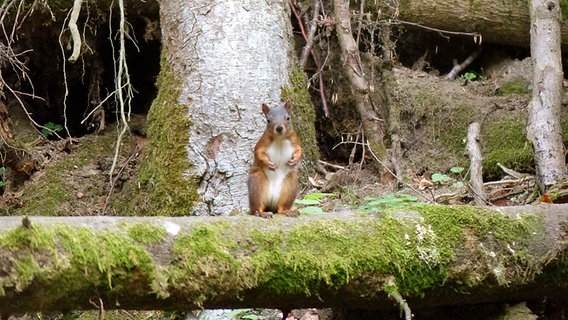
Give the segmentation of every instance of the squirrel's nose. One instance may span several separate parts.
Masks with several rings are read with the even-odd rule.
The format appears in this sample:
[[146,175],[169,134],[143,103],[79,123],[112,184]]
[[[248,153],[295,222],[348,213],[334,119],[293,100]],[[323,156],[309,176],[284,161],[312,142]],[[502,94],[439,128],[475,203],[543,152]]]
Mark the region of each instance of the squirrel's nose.
[[284,127],[282,126],[277,126],[275,129],[278,134],[282,134],[284,130]]

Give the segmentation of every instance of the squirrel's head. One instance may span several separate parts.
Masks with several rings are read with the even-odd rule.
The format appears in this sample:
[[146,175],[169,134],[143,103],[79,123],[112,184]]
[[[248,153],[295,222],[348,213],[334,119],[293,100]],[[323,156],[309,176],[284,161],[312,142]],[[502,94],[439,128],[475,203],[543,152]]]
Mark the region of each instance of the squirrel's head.
[[290,99],[284,103],[274,108],[269,108],[264,102],[262,105],[262,109],[265,116],[267,120],[267,129],[276,135],[285,135],[288,131],[292,129],[292,126],[290,113],[292,106]]

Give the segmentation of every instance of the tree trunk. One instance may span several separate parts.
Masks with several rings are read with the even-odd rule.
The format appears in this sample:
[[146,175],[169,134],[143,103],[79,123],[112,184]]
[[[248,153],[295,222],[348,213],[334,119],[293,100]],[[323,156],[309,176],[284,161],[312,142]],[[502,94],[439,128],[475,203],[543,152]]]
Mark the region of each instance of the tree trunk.
[[537,181],[541,192],[546,192],[549,187],[555,184],[566,175],[564,147],[562,137],[562,126],[560,117],[563,74],[561,56],[561,39],[560,28],[561,10],[558,0],[531,0],[531,15],[533,23],[530,30],[531,38],[531,54],[533,65],[533,90],[532,99],[529,105],[529,115],[527,132],[529,140],[532,141]]
[[[420,1],[399,1],[397,19],[423,25],[427,27],[456,32],[467,32],[479,34],[483,42],[489,42],[524,47],[529,47],[530,41],[530,19],[528,1],[497,1],[487,0],[465,1],[435,0],[422,0]],[[567,22],[562,22],[560,29],[563,36],[562,45],[568,45],[568,26]],[[387,7],[378,8],[385,12],[392,8]],[[383,6],[387,2],[378,2]]]
[[129,217],[38,217],[25,218],[3,217],[0,221],[0,313],[84,309],[94,308],[93,301],[102,301],[105,309],[136,309],[189,310],[199,308],[269,307],[274,308],[325,307],[391,310],[397,307],[386,295],[399,291],[418,317],[422,311],[443,306],[534,300],[564,301],[565,293],[564,283],[567,230],[563,227],[568,221],[568,205],[545,205],[494,209],[463,206],[448,207],[422,205],[410,210],[366,215],[346,212],[315,217],[283,218],[268,220],[250,216],[155,218]]
[[266,126],[261,110],[261,105],[264,101],[273,107],[281,98],[281,89],[289,84],[289,76],[292,66],[291,26],[287,2],[282,0],[257,2],[213,1],[206,0],[188,3],[174,0],[160,2],[163,44],[171,67],[182,80],[178,102],[187,107],[191,122],[187,151],[192,167],[185,173],[198,181],[198,193],[202,200],[195,208],[194,213],[219,215],[247,209],[247,200],[246,184],[248,168],[252,159],[252,149]]

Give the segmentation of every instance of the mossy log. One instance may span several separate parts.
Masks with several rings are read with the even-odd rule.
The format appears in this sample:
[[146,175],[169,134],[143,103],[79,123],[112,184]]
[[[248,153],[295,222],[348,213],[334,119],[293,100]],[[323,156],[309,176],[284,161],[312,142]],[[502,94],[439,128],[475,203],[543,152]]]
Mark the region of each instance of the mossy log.
[[[398,7],[398,19],[405,21],[419,24],[426,27],[456,32],[467,32],[480,34],[483,42],[489,42],[524,47],[528,48],[530,43],[530,19],[528,2],[519,0],[501,1],[482,1],[478,0],[466,1],[431,0],[412,1],[408,0],[401,0]],[[568,43],[568,25],[564,18],[561,25],[562,41],[564,48]],[[562,11],[568,12],[564,5],[565,1],[561,1]],[[373,8],[385,12],[388,8]],[[384,5],[385,2],[378,2]]]
[[153,218],[119,217],[0,217],[0,314],[17,312],[92,309],[102,301],[105,309],[143,309],[186,310],[200,308],[270,307],[275,308],[310,307],[366,308],[389,310],[397,307],[387,296],[397,291],[406,298],[413,311],[439,306],[539,299],[565,299],[568,265],[565,254],[568,236],[564,226],[568,221],[568,205],[550,205],[498,208],[421,205],[401,210],[364,215],[337,213],[315,217],[261,219],[253,216]]

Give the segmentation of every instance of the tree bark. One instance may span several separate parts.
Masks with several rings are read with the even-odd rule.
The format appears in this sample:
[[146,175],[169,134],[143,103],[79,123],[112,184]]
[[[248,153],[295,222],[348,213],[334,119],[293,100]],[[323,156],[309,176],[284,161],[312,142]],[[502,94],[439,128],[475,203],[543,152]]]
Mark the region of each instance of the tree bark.
[[529,105],[529,113],[527,135],[533,146],[534,157],[537,181],[540,190],[544,193],[547,189],[561,180],[566,174],[564,147],[562,137],[562,127],[560,115],[563,76],[561,56],[561,38],[560,29],[561,9],[558,0],[530,0],[532,22],[530,31],[531,37],[531,54],[533,65],[533,90],[532,99]]
[[160,2],[163,45],[166,49],[170,64],[183,81],[178,102],[188,107],[188,115],[192,120],[187,152],[193,166],[186,174],[199,181],[198,192],[203,201],[195,207],[194,213],[219,215],[247,209],[246,183],[248,168],[252,159],[252,149],[266,126],[261,110],[261,105],[264,101],[273,107],[280,100],[281,88],[289,84],[289,76],[292,65],[291,26],[287,2],[283,0],[256,2],[215,1],[205,0],[188,3],[172,0]]
[[199,308],[269,307],[274,308],[325,307],[392,310],[395,306],[387,296],[389,292],[399,291],[417,316],[425,309],[443,306],[544,299],[565,301],[565,289],[563,285],[568,234],[564,226],[568,221],[568,205],[545,205],[494,209],[464,206],[447,207],[424,205],[409,210],[363,216],[347,212],[314,217],[263,219],[250,216],[155,218],[131,217],[37,217],[26,218],[6,217],[0,218],[0,313],[84,309],[94,309],[92,302],[102,301],[106,309],[136,309],[189,310]]
[[[433,0],[422,0],[420,1],[399,1],[397,19],[423,25],[427,27],[456,32],[467,32],[479,34],[483,42],[487,42],[524,47],[530,47],[530,18],[528,1],[493,1],[489,0],[465,1]],[[560,28],[563,37],[562,46],[568,45],[568,26],[567,22],[562,22]],[[392,8],[384,6],[385,2],[379,2],[385,7],[377,8],[385,12]]]

